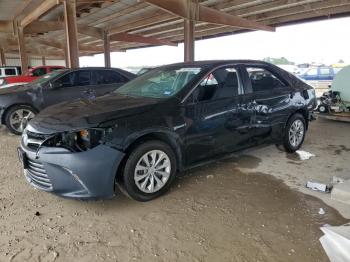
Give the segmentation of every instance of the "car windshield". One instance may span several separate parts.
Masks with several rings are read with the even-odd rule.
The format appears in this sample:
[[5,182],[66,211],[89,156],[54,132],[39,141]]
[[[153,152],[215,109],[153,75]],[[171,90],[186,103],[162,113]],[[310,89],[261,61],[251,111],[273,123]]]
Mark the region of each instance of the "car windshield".
[[158,98],[166,98],[171,97],[175,95],[181,90],[185,87],[185,85],[191,81],[191,79],[202,71],[201,67],[172,66],[164,68],[158,68],[151,71],[129,82],[121,87],[114,92],[116,93],[131,96],[143,97]]
[[42,76],[31,82],[30,84],[36,85],[39,84],[39,85],[47,82],[53,79],[57,76],[61,74],[61,73],[67,71],[64,69],[60,70],[56,70]]

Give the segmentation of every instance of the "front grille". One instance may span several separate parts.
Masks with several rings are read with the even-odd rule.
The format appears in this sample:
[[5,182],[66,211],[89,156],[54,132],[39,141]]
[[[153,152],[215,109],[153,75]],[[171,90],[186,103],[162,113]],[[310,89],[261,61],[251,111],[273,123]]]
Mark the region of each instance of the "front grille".
[[35,133],[28,131],[26,131],[27,138],[27,146],[32,149],[35,150],[37,150],[42,143],[51,136],[51,135]]
[[32,183],[38,187],[44,190],[50,190],[52,189],[52,185],[50,180],[46,173],[46,171],[42,163],[36,160],[28,159],[28,167],[26,170],[27,177],[31,180]]
[[28,131],[26,131],[28,138],[33,139],[40,140],[44,141],[45,140],[51,136],[53,135],[42,134],[36,133],[35,133]]

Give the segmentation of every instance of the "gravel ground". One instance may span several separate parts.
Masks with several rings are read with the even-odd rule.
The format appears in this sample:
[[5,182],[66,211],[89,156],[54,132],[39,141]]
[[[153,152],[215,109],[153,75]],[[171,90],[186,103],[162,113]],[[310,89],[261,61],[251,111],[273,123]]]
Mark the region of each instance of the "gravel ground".
[[[50,194],[32,189],[26,182],[17,159],[16,147],[19,141],[18,137],[9,135],[4,129],[0,130],[1,159],[0,194],[0,261],[181,261],[329,261],[318,240],[321,235],[319,227],[324,224],[340,225],[347,222],[338,212],[317,198],[302,193],[305,180],[312,176],[327,180],[331,174],[349,175],[349,125],[318,120],[312,125],[303,149],[317,156],[306,161],[299,161],[295,155],[288,155],[273,146],[247,150],[231,158],[190,170],[177,179],[168,194],[151,202],[141,203],[133,201],[120,194],[112,200],[102,201],[78,201],[59,198]],[[319,215],[318,210],[322,207],[325,211],[325,215]],[[341,207],[334,205],[342,212]]]

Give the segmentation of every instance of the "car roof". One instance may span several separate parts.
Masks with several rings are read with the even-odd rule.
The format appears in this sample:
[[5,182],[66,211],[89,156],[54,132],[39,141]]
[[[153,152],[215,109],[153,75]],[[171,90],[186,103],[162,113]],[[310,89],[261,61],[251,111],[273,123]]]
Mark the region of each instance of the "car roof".
[[273,64],[259,60],[250,60],[244,59],[246,60],[211,60],[201,61],[189,62],[177,63],[169,65],[168,66],[212,66],[217,66],[229,64],[252,64],[269,65],[269,66]]

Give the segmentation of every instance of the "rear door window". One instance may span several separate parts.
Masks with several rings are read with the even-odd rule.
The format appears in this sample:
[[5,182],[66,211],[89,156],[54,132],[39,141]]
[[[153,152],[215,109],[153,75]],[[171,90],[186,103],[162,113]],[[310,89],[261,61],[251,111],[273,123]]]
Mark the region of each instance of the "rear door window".
[[91,71],[89,70],[84,70],[80,71],[74,72],[75,75],[74,80],[74,86],[86,86],[91,84]]
[[323,76],[327,76],[331,75],[330,68],[320,68],[320,75]]
[[95,71],[95,80],[97,85],[108,84],[112,84],[123,83],[127,82],[127,79],[122,75],[117,72],[110,70],[99,70]]
[[278,88],[282,88],[287,86],[286,83],[273,73],[266,69],[261,67],[246,67],[250,79],[253,91],[254,92],[268,91],[271,90]]

